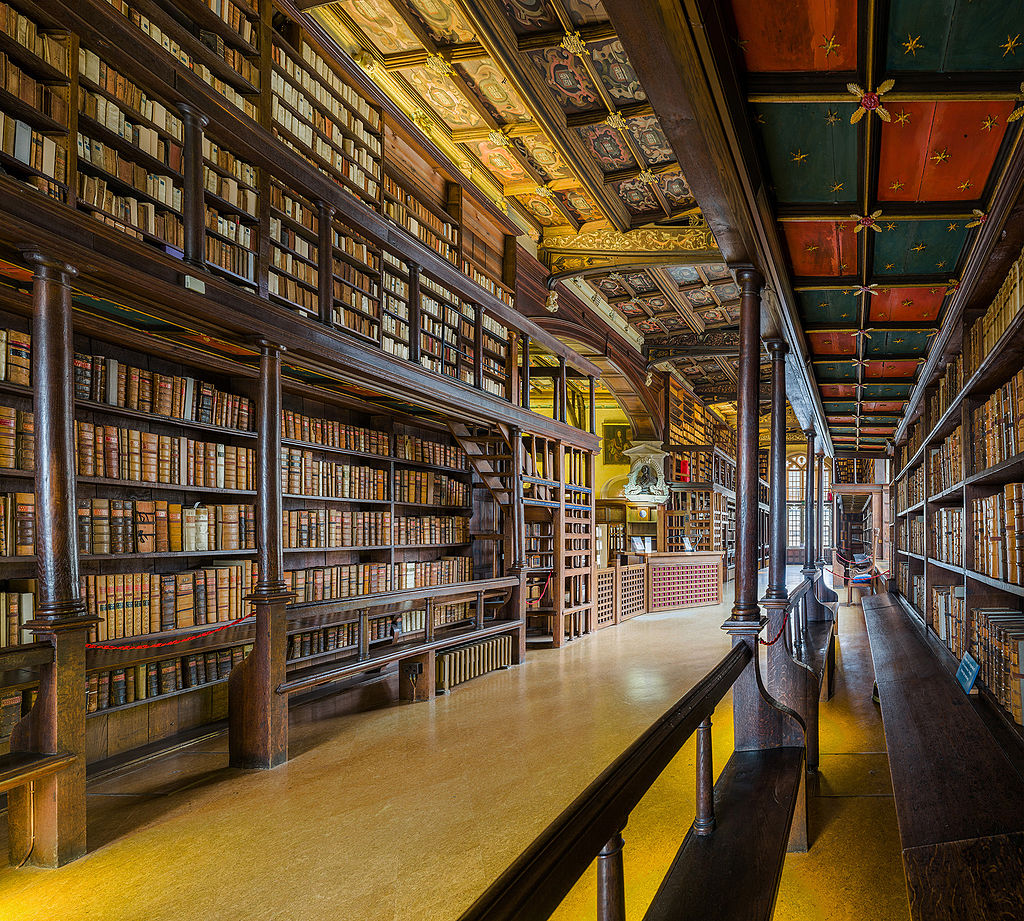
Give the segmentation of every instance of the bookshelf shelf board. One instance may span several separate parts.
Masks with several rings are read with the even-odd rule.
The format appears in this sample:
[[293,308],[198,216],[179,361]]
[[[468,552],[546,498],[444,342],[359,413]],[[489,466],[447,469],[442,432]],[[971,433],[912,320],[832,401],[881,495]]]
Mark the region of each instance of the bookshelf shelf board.
[[358,645],[348,645],[350,646],[339,647],[319,653],[289,658],[286,663],[286,668],[293,669],[301,666],[305,666],[328,661],[345,656],[350,656],[358,651]]
[[972,570],[965,570],[967,578],[975,581],[987,586],[995,588],[1001,591],[1024,597],[1024,586],[1019,585],[985,575]]
[[915,503],[907,508],[905,514],[923,514],[924,508],[925,503],[923,499],[922,501]]
[[962,481],[927,499],[930,505],[948,506],[963,505],[963,494],[964,482]]
[[552,508],[557,509],[561,507],[559,502],[528,498],[524,498],[523,501],[524,505],[538,507]]
[[903,549],[899,548],[895,550],[895,552],[900,555],[907,556],[909,555],[907,551]]
[[[250,617],[247,621],[232,625],[207,636],[194,636],[218,627],[217,623],[139,635],[135,637],[103,641],[103,645],[115,645],[124,648],[112,649],[86,649],[86,672],[94,672],[123,667],[128,664],[141,664],[246,643],[253,639],[255,619]],[[169,640],[184,640],[176,645],[145,649],[130,649],[131,646],[165,642]]]
[[[188,17],[203,27],[220,35],[226,42],[235,46],[250,56],[258,55],[258,49],[212,10],[201,0],[194,0],[186,4],[178,3],[187,7],[186,13]],[[245,10],[244,4],[237,4],[241,10]]]
[[0,479],[6,478],[29,479],[34,479],[35,476],[34,471],[23,470],[18,468],[6,468],[0,467]]
[[45,114],[6,90],[0,87],[0,109],[9,114],[31,125],[43,134],[50,135],[68,135],[68,126]]
[[234,282],[241,285],[247,286],[255,290],[258,289],[258,284],[254,279],[239,274],[223,267],[212,262],[204,262],[204,269],[214,274],[221,275]]
[[1020,453],[998,464],[968,476],[966,480],[966,484],[973,487],[993,487],[996,492],[1000,487],[1008,483],[1019,482],[1024,476],[1024,453]]
[[282,438],[280,443],[286,447],[299,448],[305,450],[341,455],[380,462],[385,464],[395,459],[388,455],[384,455],[371,452],[365,452],[292,439]]
[[0,689],[11,692],[19,690],[27,690],[36,688],[39,682],[38,675],[35,669],[19,668],[17,669],[8,669],[0,671]]
[[451,548],[469,546],[471,542],[467,541],[462,541],[458,542],[452,542],[425,544],[397,544],[392,548],[397,551],[406,550],[416,550],[440,548]]
[[284,554],[314,553],[334,553],[368,551],[383,551],[390,550],[393,545],[387,544],[381,545],[366,545],[331,547],[287,547],[283,548]]
[[[136,700],[130,703],[114,706],[110,706],[90,712],[85,715],[87,719],[115,712],[122,711],[153,702],[169,699],[227,682],[228,678],[226,677],[194,686],[179,689],[172,692],[164,693]],[[161,658],[169,658],[172,656],[166,655]],[[113,668],[125,666],[110,666]]]
[[907,551],[906,555],[919,561],[925,562],[927,558],[923,555]]
[[127,139],[118,134],[99,122],[86,115],[79,113],[78,119],[80,131],[105,144],[116,149],[134,162],[142,166],[151,172],[166,175],[178,180],[182,179],[181,173],[147,153]]
[[44,172],[24,163],[12,156],[4,152],[0,151],[0,164],[6,168],[14,170],[29,175],[43,178],[57,186],[66,192],[69,187],[64,183],[56,180],[50,177]]
[[62,85],[66,86],[70,84],[69,76],[45,61],[5,32],[0,31],[0,52],[17,63],[20,68],[31,71],[30,76],[42,83]]
[[140,227],[133,225],[98,207],[79,199],[76,203],[77,208],[90,214],[102,216],[105,220],[109,218],[116,224],[114,232],[118,232],[116,228],[127,228],[129,235],[137,235],[140,239],[178,259],[183,259],[184,253],[172,243],[163,238]]
[[218,495],[246,496],[251,498],[257,494],[254,490],[229,489],[215,486],[204,486],[180,485],[96,477],[85,477],[79,476],[77,479],[79,484],[119,486],[135,489],[149,489],[174,492],[191,492]]
[[471,506],[453,505],[443,505],[435,503],[423,502],[405,502],[396,500],[393,505],[409,508],[425,508],[448,511],[448,512],[455,511],[466,512],[471,510]]
[[94,173],[104,180],[108,186],[125,196],[134,198],[142,202],[151,204],[160,210],[170,212],[180,219],[182,214],[172,206],[127,182],[110,172],[86,159],[79,158],[77,164],[79,169]]
[[368,505],[391,505],[391,500],[385,499],[366,499],[339,497],[323,496],[299,494],[283,493],[283,498],[322,502]]
[[[238,216],[240,222],[244,224],[258,226],[260,222],[258,217],[241,207],[222,197],[216,193],[204,188],[204,194],[209,204],[219,212]],[[218,234],[221,239],[225,239],[243,249],[248,249],[244,244]],[[217,233],[208,227],[206,232]]]
[[923,615],[912,602],[900,593],[896,592],[896,596],[899,600],[905,609],[919,624],[923,625],[925,620]]
[[116,415],[178,428],[185,428],[233,437],[255,440],[257,436],[256,432],[243,430],[148,412],[136,410],[91,400],[75,399],[76,408],[111,415]]
[[429,469],[445,473],[451,475],[462,475],[467,476],[471,475],[471,470],[465,467],[451,467],[433,464],[426,462],[393,458],[396,466],[405,466]]
[[962,576],[966,574],[966,571],[964,567],[953,564],[934,558],[929,557],[927,561],[931,564]]

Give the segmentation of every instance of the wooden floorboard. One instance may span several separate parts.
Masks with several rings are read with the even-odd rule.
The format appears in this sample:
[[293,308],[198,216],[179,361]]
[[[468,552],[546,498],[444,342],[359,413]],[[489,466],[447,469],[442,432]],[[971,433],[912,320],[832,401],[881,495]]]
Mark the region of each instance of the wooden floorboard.
[[771,917],[785,859],[790,827],[804,769],[804,748],[781,748],[764,751],[734,752],[715,786],[716,829],[710,836],[698,837],[691,830],[686,836],[643,921],[677,921],[684,918],[714,918],[718,921],[765,921]]

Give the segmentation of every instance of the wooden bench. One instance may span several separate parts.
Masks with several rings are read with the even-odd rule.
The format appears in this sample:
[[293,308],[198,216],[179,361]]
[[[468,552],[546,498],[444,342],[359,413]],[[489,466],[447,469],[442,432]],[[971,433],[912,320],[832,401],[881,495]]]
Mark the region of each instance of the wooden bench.
[[0,794],[6,793],[19,787],[58,773],[76,760],[73,754],[41,754],[29,752],[12,752],[0,757]]
[[929,919],[1016,919],[1024,917],[1024,782],[948,669],[929,648],[923,623],[906,612],[895,595],[886,593],[864,597],[862,601],[881,704],[912,919]]
[[718,921],[766,921],[772,917],[787,850],[789,834],[804,772],[804,748],[787,747],[757,751],[733,752],[714,787],[716,826],[713,834],[700,836],[691,826],[645,916],[643,921],[673,921],[710,916]]

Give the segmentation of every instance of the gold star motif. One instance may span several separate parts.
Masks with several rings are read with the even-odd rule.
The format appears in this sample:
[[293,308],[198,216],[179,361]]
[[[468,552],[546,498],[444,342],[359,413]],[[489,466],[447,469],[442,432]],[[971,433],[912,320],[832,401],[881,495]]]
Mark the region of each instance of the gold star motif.
[[936,267],[939,269],[943,269],[944,268],[946,264],[945,260],[941,260],[936,263]]
[[764,115],[761,113],[757,113],[755,120],[757,124],[761,125],[765,125],[766,121]]
[[830,306],[829,305],[827,301],[822,301],[816,306],[820,309],[826,309]]
[[923,46],[920,35],[913,37],[908,32],[908,40],[902,43],[905,50],[904,54],[910,54],[916,58],[916,51],[921,49]]
[[848,267],[847,263],[841,261],[840,266],[840,274],[845,274],[847,271]]
[[798,149],[798,151],[794,153],[791,152],[791,159],[793,163],[801,164],[808,158],[808,154],[803,153],[801,149]]
[[840,318],[843,319],[845,319],[849,317],[849,314],[847,313],[843,313]]
[[934,151],[930,158],[934,163],[939,164],[947,161],[951,158],[947,147],[944,147],[941,151],[939,150]]
[[958,228],[958,224],[955,222],[950,222],[947,227],[947,232],[955,232]]
[[973,184],[968,178],[959,183],[957,187],[960,191],[965,191],[971,188]]
[[893,231],[897,228],[895,222],[891,222],[886,223],[885,228],[886,231]]
[[817,244],[813,242],[808,242],[805,246],[805,250],[808,254],[816,252],[819,248]]
[[834,193],[842,191],[844,187],[844,182],[835,182],[831,187],[831,191]]
[[895,345],[896,344],[902,344],[906,341],[902,338],[898,338],[894,340]]
[[901,301],[901,306],[906,307],[911,307],[913,304],[913,299],[907,298]]
[[1004,49],[1004,58],[1009,54],[1015,55],[1016,49],[1021,46],[1020,33],[1017,34],[1017,35],[1011,38],[1008,33],[1007,41],[999,46],[999,47]]
[[987,114],[981,125],[982,130],[990,131],[994,128],[998,126],[998,118]]
[[896,116],[896,122],[900,125],[905,125],[909,124],[911,120],[911,115],[902,109]]
[[889,186],[890,190],[895,191],[901,191],[904,187],[904,182],[899,179],[895,179]]
[[919,253],[926,249],[926,243],[920,242],[913,247],[912,248],[913,251]]
[[836,40],[836,35],[832,34],[831,36],[822,35],[823,43],[818,47],[823,50],[824,50],[826,58],[832,54],[838,55],[839,51],[840,45]]
[[825,116],[825,120],[828,125],[832,126],[839,122],[839,116],[837,112],[833,110],[828,109]]
[[886,271],[891,270],[894,268],[894,264],[890,262],[885,264],[885,269]]

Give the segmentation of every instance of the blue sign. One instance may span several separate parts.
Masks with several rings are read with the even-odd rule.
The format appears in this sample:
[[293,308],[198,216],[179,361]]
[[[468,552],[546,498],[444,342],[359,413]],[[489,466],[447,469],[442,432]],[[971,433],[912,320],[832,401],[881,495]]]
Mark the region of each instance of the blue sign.
[[980,671],[980,666],[976,659],[966,651],[956,672],[956,678],[965,693],[969,694],[971,691]]

